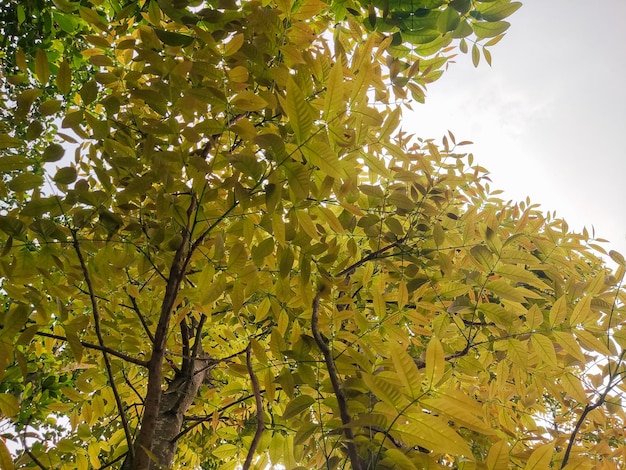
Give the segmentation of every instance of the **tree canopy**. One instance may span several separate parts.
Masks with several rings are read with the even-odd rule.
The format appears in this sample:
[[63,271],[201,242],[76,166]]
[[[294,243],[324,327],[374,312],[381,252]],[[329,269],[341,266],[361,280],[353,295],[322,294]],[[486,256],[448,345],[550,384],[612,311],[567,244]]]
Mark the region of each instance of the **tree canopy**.
[[0,414],[4,441],[0,439],[0,468],[87,469],[227,468],[308,468],[399,469],[619,468],[626,459],[623,403],[626,337],[623,280],[626,264],[618,252],[609,253],[618,268],[607,269],[593,235],[572,233],[564,221],[544,213],[529,201],[505,203],[491,187],[486,172],[450,131],[440,142],[415,135],[402,124],[402,112],[424,99],[426,86],[438,79],[459,51],[491,64],[489,48],[501,40],[519,3],[506,0],[314,0],[210,1],[30,0],[1,4],[0,209]]

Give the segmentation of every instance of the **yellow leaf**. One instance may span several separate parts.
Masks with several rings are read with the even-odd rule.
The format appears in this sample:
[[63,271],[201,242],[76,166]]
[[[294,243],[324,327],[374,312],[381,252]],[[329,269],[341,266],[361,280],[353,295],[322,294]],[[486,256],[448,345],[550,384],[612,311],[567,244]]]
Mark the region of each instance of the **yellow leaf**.
[[56,77],[56,85],[60,93],[65,95],[71,91],[71,83],[72,81],[71,70],[67,61],[63,60],[60,65]]
[[240,33],[233,36],[229,42],[225,45],[224,50],[224,56],[230,56],[236,53],[240,49],[243,44],[244,40],[244,33]]
[[377,283],[372,286],[372,297],[375,316],[376,315],[380,321],[382,319],[386,316],[386,304],[382,293]]
[[412,398],[415,398],[421,390],[421,381],[420,372],[414,360],[403,347],[396,343],[390,343],[391,356],[394,366],[396,372],[410,394]]
[[397,295],[398,309],[401,310],[404,308],[408,301],[408,291],[405,280],[401,280],[398,285],[397,290]]
[[579,378],[570,373],[565,373],[561,380],[561,384],[566,393],[581,404],[586,403],[587,401],[587,397]]
[[535,350],[542,360],[552,367],[558,367],[556,355],[552,341],[547,337],[541,334],[535,333],[531,337],[531,342],[533,345]]
[[509,450],[508,443],[504,440],[500,440],[491,447],[488,454],[487,461],[487,466],[488,470],[508,470],[510,462],[509,459]]
[[525,470],[547,470],[551,462],[552,457],[554,449],[554,443],[549,443],[538,446],[532,453],[525,466]]
[[563,295],[556,300],[550,310],[549,318],[550,320],[550,324],[552,327],[556,327],[560,326],[567,316],[567,299],[565,295]]
[[326,207],[319,206],[318,208],[322,215],[326,220],[328,224],[333,231],[337,233],[343,233],[344,229],[341,223],[337,217],[332,210]]
[[0,412],[3,417],[13,417],[17,415],[19,411],[19,403],[17,397],[11,394],[7,393],[0,393]]
[[452,389],[439,393],[437,398],[431,398],[420,401],[425,407],[434,411],[438,414],[446,416],[459,425],[476,431],[482,434],[495,434],[495,432],[487,423],[481,405],[464,392]]
[[437,385],[443,376],[445,369],[445,360],[443,348],[440,341],[436,337],[432,337],[429,342],[426,351],[426,362],[425,366],[426,374],[426,378],[431,388]]
[[246,82],[248,78],[249,73],[246,67],[240,66],[236,66],[228,72],[229,79],[235,82]]
[[591,296],[584,296],[575,306],[572,313],[570,317],[570,324],[572,327],[579,324],[585,324],[588,318],[595,321],[594,317],[590,317],[591,311]]
[[3,439],[0,439],[0,470],[13,470],[15,467],[10,453]]
[[344,90],[343,65],[340,56],[337,61],[331,69],[326,84],[326,92],[324,104],[324,120],[330,124],[338,117],[342,115],[345,109]]
[[338,157],[326,143],[317,139],[312,139],[305,144],[301,149],[304,156],[311,164],[316,166],[327,175],[337,179],[341,179],[345,177],[345,173],[342,169]]
[[413,462],[401,451],[399,449],[391,448],[386,450],[384,454],[385,458],[384,460],[389,460],[392,465],[392,468],[400,470],[416,470],[417,468]]
[[302,144],[308,139],[313,122],[310,107],[303,93],[300,88],[291,76],[290,76],[287,82],[286,95],[284,99],[279,96],[280,105],[286,112],[289,119],[298,144]]
[[553,331],[557,344],[562,347],[565,351],[578,360],[584,363],[585,358],[578,343],[576,341],[571,333],[564,331]]
[[510,265],[501,265],[496,268],[494,272],[512,281],[528,284],[539,289],[549,290],[551,288],[542,281],[533,273],[521,267]]
[[588,351],[597,352],[603,355],[610,356],[611,352],[608,348],[605,343],[601,341],[591,333],[586,330],[576,330],[576,336],[582,347],[588,350]]
[[246,90],[239,93],[233,98],[232,103],[234,106],[244,111],[258,111],[268,106],[267,101],[257,94],[248,90]]
[[99,459],[100,445],[96,442],[91,442],[88,446],[88,455],[91,465],[94,469],[98,469],[102,466]]
[[473,458],[471,450],[464,439],[461,438],[453,429],[449,427],[447,420],[426,413],[410,414],[411,420],[415,422],[405,425],[400,429],[395,429],[403,434],[403,440],[410,442],[414,442],[423,447],[438,453],[447,453],[453,455],[461,455]]
[[329,8],[327,4],[320,0],[304,0],[306,1],[296,3],[297,6],[294,13],[292,15],[293,19],[302,21],[307,20],[317,15],[324,10]]
[[300,228],[310,237],[314,240],[318,238],[318,233],[314,223],[309,215],[306,211],[302,210],[297,210],[295,213],[297,217]]

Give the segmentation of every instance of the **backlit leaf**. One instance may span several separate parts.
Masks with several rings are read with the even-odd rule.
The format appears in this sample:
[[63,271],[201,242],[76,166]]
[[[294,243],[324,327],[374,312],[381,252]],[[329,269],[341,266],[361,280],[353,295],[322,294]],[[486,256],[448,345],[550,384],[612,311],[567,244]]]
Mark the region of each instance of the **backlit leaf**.
[[37,49],[36,53],[35,62],[35,72],[38,79],[43,85],[47,84],[50,74],[50,65],[45,51],[41,49]]
[[536,447],[529,458],[525,467],[525,470],[544,470],[549,468],[552,459],[554,448],[554,443],[546,443],[548,444],[543,444]]
[[431,387],[436,386],[443,376],[445,369],[445,361],[443,348],[440,341],[436,337],[432,337],[429,342],[426,351],[426,361],[425,370],[426,378]]

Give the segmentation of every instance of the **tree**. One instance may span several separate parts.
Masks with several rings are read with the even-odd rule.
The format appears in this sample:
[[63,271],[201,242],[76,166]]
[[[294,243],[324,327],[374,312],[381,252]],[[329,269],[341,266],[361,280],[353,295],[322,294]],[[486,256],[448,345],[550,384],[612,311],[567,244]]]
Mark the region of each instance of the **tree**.
[[0,261],[4,310],[0,316],[0,403],[7,438],[21,443],[13,458],[0,440],[0,465],[4,468],[264,468],[270,463],[292,468],[617,468],[624,460],[624,413],[621,401],[624,351],[624,258],[611,251],[618,268],[613,274],[595,254],[603,251],[587,233],[571,234],[565,222],[543,214],[528,201],[516,205],[499,200],[485,173],[450,132],[440,145],[402,130],[402,108],[423,99],[426,85],[438,79],[458,48],[490,63],[488,47],[500,40],[519,2],[421,0],[417,2],[209,1],[78,2],[33,0],[2,5],[2,85]]

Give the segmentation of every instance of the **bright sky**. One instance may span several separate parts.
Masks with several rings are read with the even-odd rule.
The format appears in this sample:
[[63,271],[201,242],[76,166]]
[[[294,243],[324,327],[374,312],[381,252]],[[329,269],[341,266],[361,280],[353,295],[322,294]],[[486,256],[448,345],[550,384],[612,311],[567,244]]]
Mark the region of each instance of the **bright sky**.
[[604,247],[626,254],[626,148],[620,140],[626,136],[626,28],[622,25],[626,14],[626,0],[525,0],[522,8],[509,19],[511,26],[503,40],[491,49],[493,57],[491,68],[482,60],[477,70],[473,68],[470,55],[460,55],[441,79],[430,86],[425,105],[415,106],[416,114],[405,118],[405,125],[418,135],[427,138],[440,138],[449,128],[458,140],[472,140],[475,162],[491,171],[492,189],[504,189],[503,199],[523,200],[528,196],[546,211],[554,211],[567,221],[573,231],[594,227],[596,236],[611,241]]

